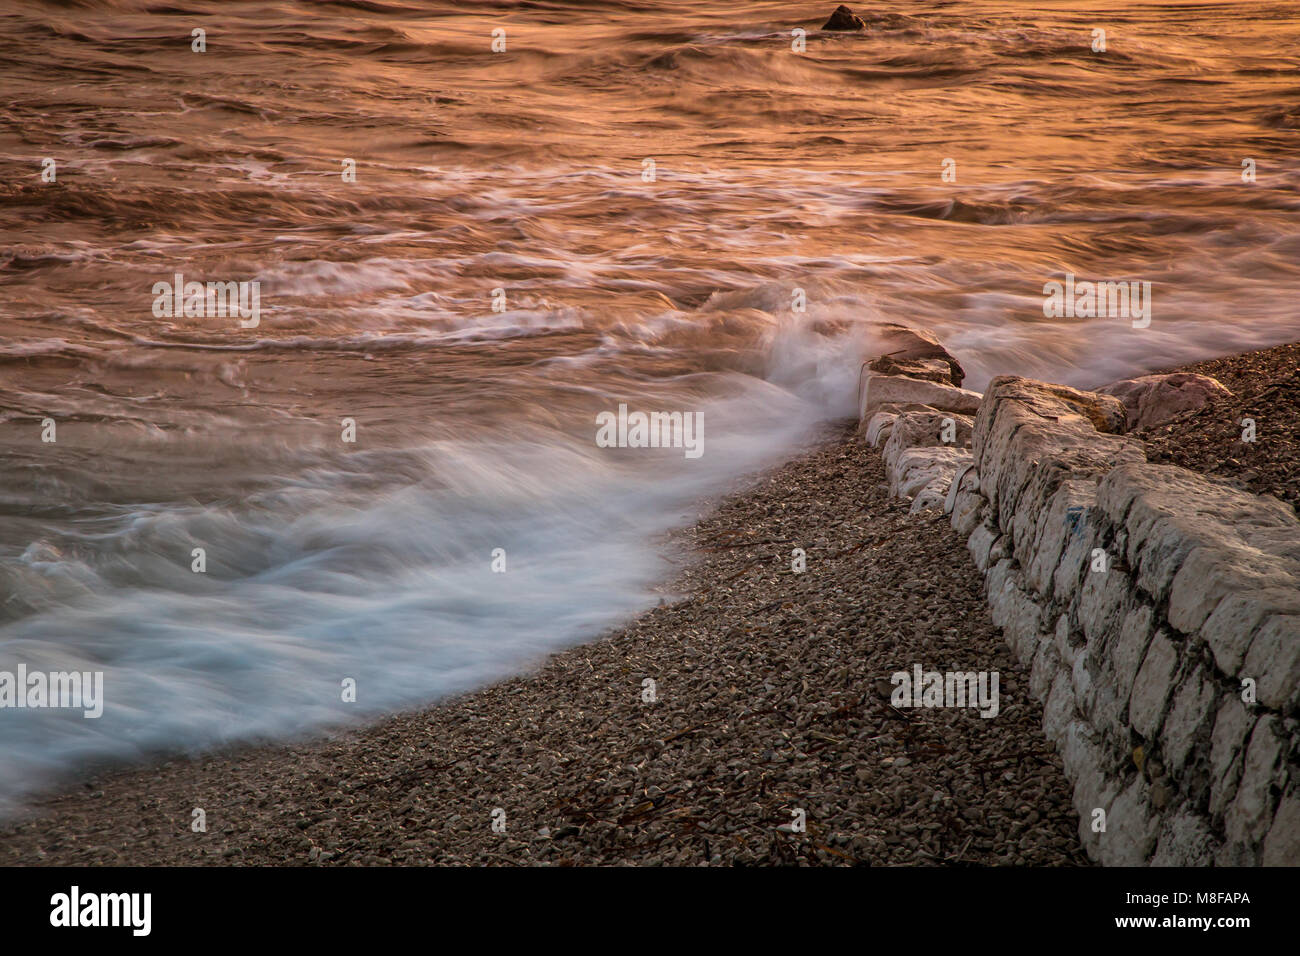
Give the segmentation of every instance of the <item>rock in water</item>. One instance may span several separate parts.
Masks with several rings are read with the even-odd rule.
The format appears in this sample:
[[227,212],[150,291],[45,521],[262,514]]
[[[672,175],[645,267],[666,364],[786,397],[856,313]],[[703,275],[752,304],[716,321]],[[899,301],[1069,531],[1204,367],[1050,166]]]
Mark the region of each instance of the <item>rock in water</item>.
[[964,371],[959,363],[943,346],[933,332],[927,329],[914,329],[894,323],[883,323],[875,329],[874,346],[877,357],[871,369],[889,374],[904,374],[914,377],[934,378],[932,375],[916,375],[919,366],[930,367],[932,360],[938,360],[948,365],[951,384],[960,386],[964,378]]
[[866,23],[845,5],[840,5],[835,10],[821,29],[825,31],[845,31],[866,30]]
[[[867,371],[859,384],[859,419],[862,420],[885,403],[929,405],[932,409],[968,415],[974,414],[979,408],[981,397],[979,393],[931,381]],[[1122,405],[1116,400],[1114,404],[1122,410]]]
[[901,375],[948,384],[961,384],[954,382],[950,364],[944,360],[936,358],[913,360],[899,360],[889,355],[883,355],[868,363],[868,369],[890,375]]

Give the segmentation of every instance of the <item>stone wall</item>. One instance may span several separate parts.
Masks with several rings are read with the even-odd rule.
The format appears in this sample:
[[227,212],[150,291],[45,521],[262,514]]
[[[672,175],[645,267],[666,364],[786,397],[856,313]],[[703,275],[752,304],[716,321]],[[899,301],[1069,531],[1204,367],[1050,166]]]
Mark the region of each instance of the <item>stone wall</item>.
[[970,391],[898,376],[884,385],[879,372],[865,371],[860,392],[860,415],[870,443],[882,447],[894,492],[912,498],[913,510],[944,508],[984,576],[992,616],[1030,675],[1030,690],[1044,705],[1044,732],[1061,753],[1080,819],[1079,835],[1091,857],[1107,865],[1300,864],[1300,526],[1291,508],[1279,501],[1234,490],[1181,468],[1147,464],[1143,443],[1124,435],[1125,408],[1112,397],[1014,377],[994,378],[971,421]]

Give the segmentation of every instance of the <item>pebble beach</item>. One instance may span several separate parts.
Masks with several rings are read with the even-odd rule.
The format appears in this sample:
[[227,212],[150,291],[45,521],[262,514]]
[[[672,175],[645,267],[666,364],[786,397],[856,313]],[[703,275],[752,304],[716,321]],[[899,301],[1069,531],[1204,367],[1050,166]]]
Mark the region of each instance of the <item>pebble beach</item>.
[[[960,538],[942,516],[909,516],[905,503],[888,497],[880,457],[847,425],[828,434],[820,450],[768,473],[725,499],[673,542],[691,557],[659,608],[599,641],[555,654],[534,673],[363,730],[300,746],[244,749],[103,775],[35,805],[29,816],[0,832],[0,864],[541,865],[1085,865],[1060,760],[1040,734],[1041,712],[986,609],[979,576]],[[914,667],[1000,672],[1000,709],[992,720],[972,709],[892,707],[890,674]],[[194,808],[204,809],[207,832],[192,831]],[[804,810],[807,830],[792,833],[793,810]],[[792,571],[794,548],[806,553],[806,571]],[[493,831],[493,810],[504,810],[504,832]],[[654,680],[655,702],[645,702],[645,680]]]

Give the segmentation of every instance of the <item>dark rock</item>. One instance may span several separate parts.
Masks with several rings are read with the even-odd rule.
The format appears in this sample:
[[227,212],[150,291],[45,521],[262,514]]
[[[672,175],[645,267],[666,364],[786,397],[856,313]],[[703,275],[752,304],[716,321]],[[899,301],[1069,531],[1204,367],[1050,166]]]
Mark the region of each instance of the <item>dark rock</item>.
[[866,29],[866,23],[845,5],[839,5],[821,28],[824,31],[853,31]]

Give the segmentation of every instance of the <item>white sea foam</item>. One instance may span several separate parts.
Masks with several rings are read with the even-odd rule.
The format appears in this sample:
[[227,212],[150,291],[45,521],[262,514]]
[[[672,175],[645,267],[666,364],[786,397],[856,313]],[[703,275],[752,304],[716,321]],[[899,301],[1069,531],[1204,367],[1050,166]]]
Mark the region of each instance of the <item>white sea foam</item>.
[[[9,802],[60,772],[101,759],[137,759],[155,751],[194,750],[231,741],[291,735],[403,707],[425,704],[531,666],[551,651],[589,638],[659,599],[653,587],[669,570],[652,543],[667,527],[690,520],[696,502],[739,476],[775,462],[805,441],[814,422],[848,411],[844,399],[856,366],[851,348],[787,330],[773,334],[771,382],[735,373],[715,374],[697,407],[709,424],[707,455],[693,461],[670,449],[597,449],[589,430],[523,430],[321,457],[295,473],[269,477],[262,490],[240,501],[127,507],[57,545],[34,541],[9,577],[13,592],[33,610],[0,628],[0,668],[104,671],[104,717],[76,722],[57,711],[0,712],[0,797]],[[207,573],[191,571],[191,549],[205,548]],[[357,680],[357,703],[342,702],[342,679]],[[506,573],[492,572],[492,552],[506,548]]]

